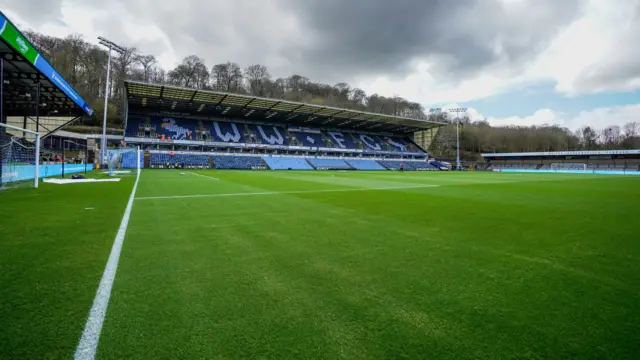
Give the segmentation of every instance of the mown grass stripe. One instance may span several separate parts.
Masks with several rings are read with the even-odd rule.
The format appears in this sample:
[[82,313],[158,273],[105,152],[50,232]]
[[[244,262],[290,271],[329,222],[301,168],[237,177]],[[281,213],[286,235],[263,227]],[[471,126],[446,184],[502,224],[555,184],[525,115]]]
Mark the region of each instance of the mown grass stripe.
[[81,338],[74,355],[74,359],[79,360],[87,360],[95,358],[102,329],[113,285],[124,240],[128,225],[137,187],[140,176],[140,172],[138,172],[136,179],[117,233],[103,274]]
[[288,194],[322,193],[337,192],[371,191],[398,190],[407,189],[436,187],[440,185],[418,185],[414,186],[404,186],[386,187],[370,188],[348,189],[337,189],[315,190],[286,191],[278,192],[274,191],[264,192],[254,192],[232,193],[210,194],[181,195],[179,196],[165,196],[143,197],[136,198],[136,200],[151,200],[170,199],[193,198],[218,197],[247,196],[275,195]]

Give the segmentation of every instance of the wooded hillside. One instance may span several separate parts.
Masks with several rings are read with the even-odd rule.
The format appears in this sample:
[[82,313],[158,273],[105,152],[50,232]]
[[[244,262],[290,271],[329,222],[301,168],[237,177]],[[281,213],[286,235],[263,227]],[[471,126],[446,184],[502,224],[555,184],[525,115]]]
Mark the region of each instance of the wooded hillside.
[[[109,95],[108,122],[112,128],[122,126],[122,103],[123,79],[130,79],[202,89],[208,89],[340,107],[424,119],[428,118],[451,123],[452,119],[443,114],[432,114],[421,105],[398,96],[388,97],[372,94],[343,82],[332,85],[314,81],[302,75],[294,74],[290,76],[274,78],[265,65],[251,64],[243,67],[232,61],[208,66],[205,60],[195,55],[186,56],[174,69],[164,69],[159,66],[154,56],[140,54],[135,47],[126,47],[124,54],[117,54],[112,60],[111,91]],[[557,126],[519,126],[493,127],[486,122],[471,122],[465,118],[461,118],[461,144],[464,158],[474,159],[481,152],[546,151],[562,150],[640,148],[640,124],[634,119],[621,128],[617,126],[604,129],[585,127],[574,132]],[[106,50],[88,42],[79,35],[72,35],[65,38],[57,38],[27,30],[26,35],[38,49],[96,111],[96,119],[101,119],[103,115],[107,56]],[[439,131],[430,150],[438,156],[450,157],[455,155],[455,125],[448,125]],[[86,125],[93,125],[90,120]],[[96,120],[95,125],[102,123]]]

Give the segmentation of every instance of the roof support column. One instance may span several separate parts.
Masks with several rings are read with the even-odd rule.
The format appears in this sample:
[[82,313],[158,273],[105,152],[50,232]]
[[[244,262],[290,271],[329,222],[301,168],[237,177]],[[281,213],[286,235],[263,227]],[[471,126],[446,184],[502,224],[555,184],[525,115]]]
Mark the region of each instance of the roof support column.
[[[0,123],[6,123],[3,112],[4,104],[3,90],[4,84],[4,59],[0,56]],[[3,172],[2,168],[2,164],[4,161],[3,157],[3,153],[0,149],[0,188],[3,188],[2,177]],[[0,137],[5,130],[5,127],[0,127]]]
[[6,119],[4,117],[4,95],[3,91],[4,83],[4,60],[1,56],[0,59],[0,123],[6,123]]
[[39,132],[39,118],[40,112],[39,114],[40,108],[40,89],[41,85],[40,80],[38,80],[36,88],[36,107],[35,111],[36,117],[36,132]]
[[123,91],[124,101],[124,107],[123,105],[124,111],[124,137],[128,136],[127,135],[128,117],[129,110],[128,107],[128,101],[127,90]]

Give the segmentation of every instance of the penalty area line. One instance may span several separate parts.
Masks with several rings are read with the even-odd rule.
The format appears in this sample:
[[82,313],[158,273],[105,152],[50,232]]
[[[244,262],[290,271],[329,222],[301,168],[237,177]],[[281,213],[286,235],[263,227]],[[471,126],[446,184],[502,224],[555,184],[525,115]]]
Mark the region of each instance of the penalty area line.
[[218,181],[220,179],[213,177],[209,176],[200,174],[194,172],[190,172],[188,173],[196,176],[204,177],[209,179]]
[[403,186],[389,187],[367,188],[343,189],[313,190],[290,191],[274,192],[256,192],[234,193],[205,194],[174,196],[137,197],[136,200],[150,200],[171,199],[194,198],[219,197],[248,196],[280,195],[283,194],[301,194],[341,192],[372,191],[396,190],[411,189],[426,188],[437,187],[440,185],[417,185],[415,186]]
[[138,172],[134,185],[113,244],[105,269],[101,279],[80,340],[74,355],[74,359],[79,360],[84,360],[95,359],[100,336],[104,321],[111,293],[126,232],[133,204],[138,183],[140,176],[140,172]]

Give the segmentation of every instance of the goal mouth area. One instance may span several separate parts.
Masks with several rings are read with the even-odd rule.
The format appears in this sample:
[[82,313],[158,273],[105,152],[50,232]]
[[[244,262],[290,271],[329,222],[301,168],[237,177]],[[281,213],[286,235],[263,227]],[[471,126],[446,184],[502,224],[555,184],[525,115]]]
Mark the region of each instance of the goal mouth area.
[[137,175],[140,171],[143,159],[141,150],[138,148],[121,148],[119,149],[110,149],[106,151],[105,158],[107,162],[107,171],[101,173],[105,173],[109,176],[118,176]]
[[40,175],[40,133],[6,124],[0,122],[0,189],[31,187],[37,188]]

